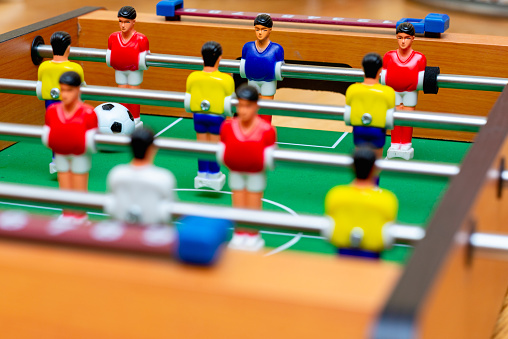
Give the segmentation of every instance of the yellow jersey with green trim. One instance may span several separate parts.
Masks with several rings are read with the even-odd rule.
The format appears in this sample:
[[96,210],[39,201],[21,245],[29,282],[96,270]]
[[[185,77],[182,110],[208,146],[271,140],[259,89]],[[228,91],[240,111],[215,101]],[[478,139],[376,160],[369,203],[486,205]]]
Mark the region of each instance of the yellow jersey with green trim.
[[325,213],[334,219],[335,225],[329,241],[335,246],[339,248],[351,248],[351,232],[354,228],[358,227],[363,230],[363,236],[360,241],[359,248],[365,250],[377,252],[381,252],[384,248],[383,233],[383,226],[388,223],[395,221],[398,209],[398,202],[396,197],[392,192],[375,187],[362,187],[351,185],[336,186],[329,191],[325,199]]
[[57,62],[50,60],[44,62],[39,66],[38,71],[38,81],[41,81],[42,85],[41,91],[42,99],[47,100],[60,100],[60,96],[56,97],[57,98],[51,96],[51,90],[55,88],[60,90],[59,80],[62,74],[69,71],[73,71],[79,74],[83,83],[84,79],[84,75],[83,68],[78,64],[74,62],[69,61]]
[[189,75],[186,84],[186,91],[190,96],[190,109],[192,113],[223,114],[224,112],[224,99],[234,93],[235,87],[233,78],[228,74],[217,71],[212,72],[196,71]]
[[[346,94],[346,105],[351,107],[350,121],[352,126],[365,126],[382,128],[386,128],[386,119],[387,111],[395,108],[395,92],[391,87],[379,84],[369,85],[361,83],[356,83],[348,87]],[[371,116],[366,118],[364,118],[365,113]]]

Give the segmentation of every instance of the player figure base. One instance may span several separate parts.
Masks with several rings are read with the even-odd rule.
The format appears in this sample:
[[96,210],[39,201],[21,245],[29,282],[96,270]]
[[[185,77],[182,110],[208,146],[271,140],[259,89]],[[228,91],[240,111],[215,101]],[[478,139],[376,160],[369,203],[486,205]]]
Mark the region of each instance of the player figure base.
[[265,242],[262,238],[260,233],[254,234],[243,234],[233,233],[233,236],[231,240],[228,244],[229,249],[245,251],[252,252],[258,252],[264,248]]
[[66,225],[72,227],[84,226],[88,226],[92,223],[88,220],[88,216],[85,212],[85,214],[64,212],[61,215],[60,214],[56,220],[55,218],[55,222],[61,225]]
[[56,164],[53,162],[52,161],[49,165],[49,173],[52,174],[57,173],[57,171]]
[[414,148],[411,147],[411,148],[407,150],[403,150],[397,149],[399,150],[394,150],[390,148],[388,149],[386,159],[398,158],[402,158],[406,160],[409,160],[413,158],[414,156]]
[[224,184],[225,186],[226,176],[222,173],[221,172],[217,178],[212,178],[199,176],[199,175],[195,177],[194,182],[194,187],[197,189],[205,187],[207,188],[211,188],[214,190],[219,191],[223,188]]

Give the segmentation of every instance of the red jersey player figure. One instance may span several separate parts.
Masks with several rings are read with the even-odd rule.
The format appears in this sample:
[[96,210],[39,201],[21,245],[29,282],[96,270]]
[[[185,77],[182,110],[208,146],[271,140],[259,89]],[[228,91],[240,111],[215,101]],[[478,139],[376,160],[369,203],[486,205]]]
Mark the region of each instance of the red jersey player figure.
[[[415,37],[415,30],[412,24],[408,22],[403,22],[397,28],[396,35],[399,46],[397,50],[390,51],[386,53],[383,59],[383,70],[381,76],[381,83],[392,87],[396,93],[396,100],[397,110],[414,110],[417,103],[418,90],[423,89],[424,74],[426,66],[426,57],[421,53],[417,52],[412,49],[412,45]],[[388,150],[387,154],[387,158],[401,157],[408,160],[414,157],[414,150],[412,147],[412,139],[413,127],[395,126],[391,134],[391,146]]]
[[[81,65],[68,60],[71,42],[71,36],[68,32],[59,31],[52,34],[50,42],[52,47],[53,55],[52,60],[45,61],[39,66],[38,73],[38,80],[36,90],[38,98],[45,101],[45,107],[46,109],[52,104],[60,101],[60,96],[59,79],[62,74],[68,71],[75,71],[81,76],[84,84],[84,74]],[[53,160],[49,165],[49,169],[50,173],[56,173],[56,167]]]
[[[220,133],[222,150],[217,157],[230,169],[229,178],[229,186],[233,193],[232,200],[235,208],[261,209],[263,193],[266,187],[266,169],[273,167],[273,160],[272,153],[276,139],[276,130],[268,123],[257,115],[259,94],[255,87],[247,85],[241,85],[236,92],[238,100],[237,117],[224,121]],[[235,232],[229,247],[246,250],[259,250],[264,246],[264,242],[258,233]]]
[[[149,52],[149,43],[146,36],[136,31],[134,27],[136,20],[136,12],[134,8],[130,6],[123,6],[118,13],[119,24],[121,31],[117,32],[111,34],[108,40],[108,48],[106,58],[107,65],[115,69],[115,80],[119,87],[124,88],[139,88],[143,80],[143,71],[147,70],[146,61],[146,56]],[[136,128],[141,127],[142,123],[140,119],[140,105],[136,104],[123,104],[132,114],[135,120]]]
[[52,149],[55,154],[55,163],[58,173],[58,180],[60,189],[84,191],[88,191],[88,173],[91,167],[91,158],[90,153],[95,151],[94,135],[98,127],[98,120],[93,108],[80,101],[80,87],[82,80],[78,73],[71,71],[63,74],[59,79],[61,103],[56,103],[48,107],[45,118],[45,124],[43,128],[42,140],[43,144]]

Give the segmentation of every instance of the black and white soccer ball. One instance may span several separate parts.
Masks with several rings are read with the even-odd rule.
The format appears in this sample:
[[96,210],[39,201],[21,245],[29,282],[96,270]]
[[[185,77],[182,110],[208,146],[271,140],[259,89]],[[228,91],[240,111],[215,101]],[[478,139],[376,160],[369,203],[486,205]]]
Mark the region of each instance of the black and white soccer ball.
[[116,134],[131,135],[135,128],[135,124],[133,116],[126,107],[121,104],[109,102],[97,106],[94,110],[97,115],[98,119],[99,132],[105,134]]

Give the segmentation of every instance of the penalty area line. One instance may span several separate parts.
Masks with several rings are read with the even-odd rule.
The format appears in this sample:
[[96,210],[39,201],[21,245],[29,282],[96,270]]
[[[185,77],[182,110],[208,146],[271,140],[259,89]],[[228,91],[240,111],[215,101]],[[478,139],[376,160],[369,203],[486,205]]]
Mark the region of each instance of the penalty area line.
[[337,147],[348,134],[350,132],[343,132],[343,133],[335,143],[331,146],[314,145],[304,144],[289,143],[283,142],[276,142],[277,144],[284,145],[296,146],[305,147],[321,148],[328,149],[333,149]]
[[173,122],[162,130],[156,134],[155,134],[154,138],[158,137],[159,136],[163,133],[165,132],[177,124],[181,121],[183,120],[183,118],[179,118]]

